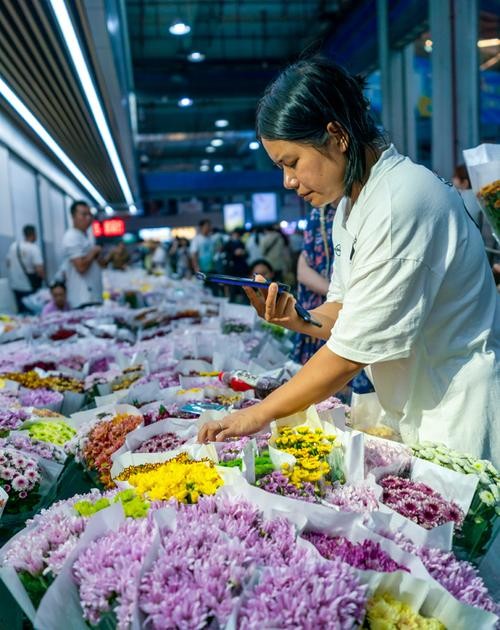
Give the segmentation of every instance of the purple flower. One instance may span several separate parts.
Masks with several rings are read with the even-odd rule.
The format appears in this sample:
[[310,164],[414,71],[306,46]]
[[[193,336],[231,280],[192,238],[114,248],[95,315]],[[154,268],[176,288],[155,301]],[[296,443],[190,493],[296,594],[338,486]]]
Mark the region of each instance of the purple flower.
[[60,392],[52,391],[47,389],[39,388],[40,389],[27,390],[21,394],[20,399],[21,404],[26,407],[37,407],[42,408],[47,406],[60,404],[63,400],[63,396]]
[[368,485],[361,485],[353,486],[347,484],[343,485],[336,483],[331,487],[327,488],[324,499],[328,503],[336,506],[342,510],[352,512],[359,512],[372,511],[378,509],[378,501],[372,487]]
[[455,598],[467,604],[492,612],[496,615],[500,615],[500,608],[489,595],[488,591],[476,568],[469,562],[458,560],[452,552],[447,552],[434,548],[418,547],[400,533],[393,534],[388,532],[384,532],[385,536],[390,538],[407,552],[418,555],[431,576],[445,588]]
[[8,431],[17,429],[29,416],[23,409],[9,409],[0,411],[0,431]]
[[356,568],[364,570],[372,570],[382,572],[393,572],[398,570],[409,571],[406,567],[397,563],[381,548],[379,543],[371,540],[367,539],[359,543],[353,543],[344,537],[332,537],[322,533],[309,532],[302,535],[304,538],[310,542],[317,548],[321,555],[327,559],[332,559],[339,558],[348,564]]
[[464,517],[462,510],[453,501],[448,501],[437,492],[425,484],[397,477],[389,476],[381,480],[380,484],[383,488],[383,502],[396,511],[427,529],[452,521],[455,523],[456,528],[461,527]]
[[317,628],[334,628],[340,630],[349,630],[361,623],[365,613],[366,601],[366,586],[362,585],[351,567],[339,560],[327,562],[309,557],[305,557],[289,566],[268,567],[263,573],[259,583],[251,591],[239,614],[239,627],[251,630],[259,630],[266,627],[281,628],[303,628],[307,630]]
[[148,453],[164,452],[172,450],[184,444],[186,440],[179,437],[174,433],[170,432],[168,432],[154,436],[143,442],[134,452],[143,453],[150,452]]
[[282,473],[278,471],[274,471],[258,480],[256,485],[266,491],[288,497],[308,502],[316,502],[320,499],[317,497],[314,484],[305,481],[300,488],[291,483],[289,479]]
[[117,616],[118,628],[124,630],[130,627],[137,589],[135,583],[145,557],[150,548],[156,530],[151,513],[147,518],[140,520],[128,520],[115,532],[113,531],[89,544],[73,565],[73,575],[79,588],[80,600],[84,613],[84,618],[94,624],[98,624],[102,615],[112,609]]

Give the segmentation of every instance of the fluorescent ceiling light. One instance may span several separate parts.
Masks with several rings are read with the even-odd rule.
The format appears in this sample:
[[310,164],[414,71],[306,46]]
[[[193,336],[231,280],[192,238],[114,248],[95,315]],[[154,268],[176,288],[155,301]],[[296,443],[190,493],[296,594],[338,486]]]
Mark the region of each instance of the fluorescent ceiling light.
[[130,205],[129,206],[129,210],[130,214],[136,214],[138,213],[138,209],[137,209],[136,205],[132,204]]
[[108,205],[106,205],[104,209],[106,215],[110,216],[114,214],[114,211],[112,207]]
[[180,36],[188,34],[191,30],[191,27],[187,24],[180,20],[175,20],[169,28],[169,32],[173,35]]
[[196,63],[201,62],[205,60],[205,54],[202,53],[197,51],[193,51],[187,57],[189,61]]
[[210,168],[208,164],[202,164],[200,167],[200,171],[205,172],[206,172],[210,170]]
[[224,128],[228,126],[229,125],[229,121],[225,119],[219,119],[215,121],[215,126],[219,128]]
[[223,145],[224,143],[222,139],[220,138],[216,138],[211,141],[211,145],[214,147],[219,147]]
[[0,77],[0,93],[20,116],[54,154],[64,165],[68,170],[90,195],[94,199],[98,202],[100,206],[105,206],[107,202],[104,198],[68,156],[19,98],[15,94],[5,82]]
[[64,0],[49,0],[74,66],[84,94],[88,103],[100,134],[107,151],[121,189],[127,204],[132,206],[134,199],[114,142],[99,98],[82,51],[79,41]]
[[213,168],[214,172],[222,172],[224,169],[223,165],[221,164],[215,164]]
[[254,150],[255,150],[259,149],[260,145],[261,144],[257,141],[253,141],[249,143],[249,149]]
[[187,97],[182,97],[184,98],[179,99],[178,104],[179,107],[188,107],[192,105],[193,104],[193,100],[191,98]]
[[477,43],[478,47],[482,48],[487,47],[493,47],[500,46],[500,38],[493,38],[489,39],[483,39],[478,41]]
[[205,149],[206,152],[209,153],[214,153],[216,151],[215,147],[211,146],[207,146]]

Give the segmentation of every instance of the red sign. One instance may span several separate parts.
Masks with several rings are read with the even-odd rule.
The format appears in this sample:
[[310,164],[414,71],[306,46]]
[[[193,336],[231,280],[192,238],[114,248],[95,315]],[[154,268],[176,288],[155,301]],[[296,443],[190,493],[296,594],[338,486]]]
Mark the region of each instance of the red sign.
[[123,236],[125,232],[125,225],[124,220],[120,218],[104,220],[102,224],[104,236],[108,237],[112,237]]
[[103,235],[102,226],[100,222],[98,221],[93,221],[92,226],[93,233],[95,237],[100,237]]
[[114,237],[123,236],[125,232],[125,224],[123,219],[118,218],[114,219],[108,219],[103,221],[102,223],[98,221],[94,221],[92,225],[93,233],[95,237]]

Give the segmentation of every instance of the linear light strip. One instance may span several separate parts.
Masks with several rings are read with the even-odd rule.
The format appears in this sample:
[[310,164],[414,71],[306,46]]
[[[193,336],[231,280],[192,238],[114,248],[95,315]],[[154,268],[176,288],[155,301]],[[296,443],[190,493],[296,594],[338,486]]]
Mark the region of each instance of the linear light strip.
[[47,146],[97,202],[102,206],[106,205],[106,201],[103,197],[88,179],[78,168],[47,131],[38,120],[17,96],[0,76],[0,93],[21,117]]
[[74,66],[84,94],[91,110],[98,129],[107,151],[125,199],[129,206],[134,205],[134,199],[107,122],[99,97],[83,54],[81,46],[66,6],[65,0],[49,0],[61,31]]

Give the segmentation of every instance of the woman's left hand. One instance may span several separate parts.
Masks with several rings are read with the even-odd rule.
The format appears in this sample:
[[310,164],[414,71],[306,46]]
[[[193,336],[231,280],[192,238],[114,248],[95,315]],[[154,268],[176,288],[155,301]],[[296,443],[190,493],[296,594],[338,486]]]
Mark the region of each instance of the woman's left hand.
[[216,441],[220,442],[232,437],[240,437],[256,433],[260,430],[267,424],[268,420],[261,417],[256,408],[258,405],[254,407],[250,407],[246,409],[237,411],[225,417],[220,421],[213,421],[205,423],[198,432],[198,443],[204,443]]

